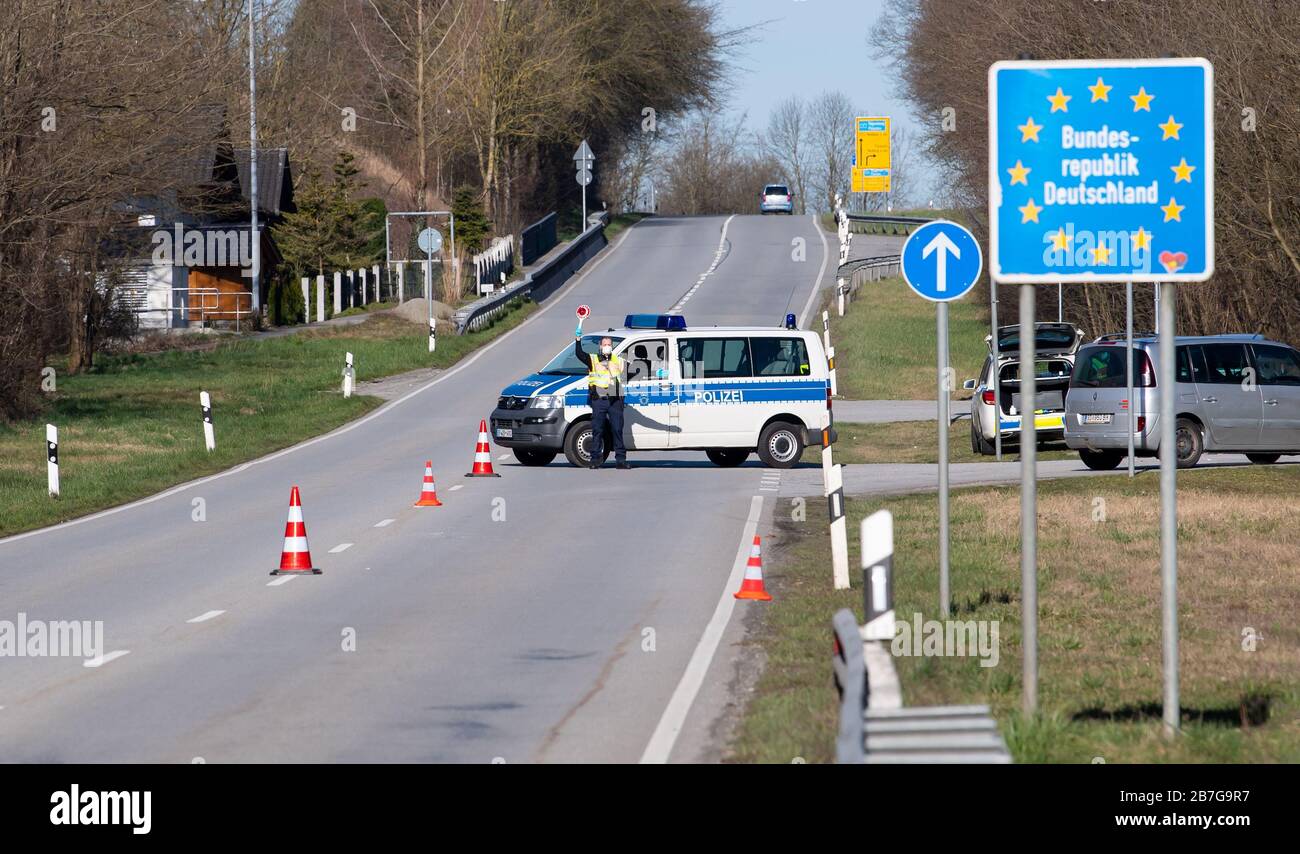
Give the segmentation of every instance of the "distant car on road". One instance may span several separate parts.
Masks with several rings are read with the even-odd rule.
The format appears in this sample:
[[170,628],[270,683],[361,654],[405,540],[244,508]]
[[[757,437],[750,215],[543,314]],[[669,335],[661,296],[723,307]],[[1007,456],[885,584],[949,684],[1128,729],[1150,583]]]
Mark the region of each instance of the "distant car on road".
[[[1003,446],[1018,444],[1022,416],[1024,409],[1020,393],[1020,326],[1001,326],[998,331],[998,365],[993,365],[992,336],[986,336],[989,350],[978,380],[967,380],[963,387],[974,392],[971,402],[971,446],[974,453],[993,455],[997,431],[1001,432]],[[1074,324],[1041,322],[1035,325],[1036,380],[1037,392],[1033,410],[1037,435],[1041,441],[1061,440],[1064,432],[1064,400],[1073,368],[1075,354],[1084,335]],[[994,401],[994,370],[997,374],[1000,400]]]
[[784,213],[788,215],[793,215],[793,196],[790,192],[788,186],[781,184],[770,184],[765,186],[760,197],[760,212],[764,215],[768,213]]
[[[1205,451],[1244,453],[1253,463],[1275,463],[1282,454],[1300,454],[1300,350],[1256,334],[1176,337],[1176,427],[1177,465],[1184,468],[1194,466]],[[1135,418],[1133,426],[1136,456],[1159,455],[1158,338],[1148,334],[1134,340],[1134,406],[1127,406],[1126,346],[1123,336],[1108,334],[1079,350],[1066,401],[1065,441],[1090,469],[1110,470],[1126,458],[1130,412]]]

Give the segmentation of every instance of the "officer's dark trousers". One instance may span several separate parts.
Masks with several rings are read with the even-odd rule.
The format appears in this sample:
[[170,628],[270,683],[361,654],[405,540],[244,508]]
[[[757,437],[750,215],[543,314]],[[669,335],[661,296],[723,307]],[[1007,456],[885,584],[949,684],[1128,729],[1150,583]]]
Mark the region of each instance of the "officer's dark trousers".
[[600,462],[607,451],[605,447],[605,433],[607,429],[611,434],[616,463],[626,461],[626,450],[623,437],[624,413],[624,398],[609,398],[593,397],[591,403],[593,412],[592,423],[592,462]]

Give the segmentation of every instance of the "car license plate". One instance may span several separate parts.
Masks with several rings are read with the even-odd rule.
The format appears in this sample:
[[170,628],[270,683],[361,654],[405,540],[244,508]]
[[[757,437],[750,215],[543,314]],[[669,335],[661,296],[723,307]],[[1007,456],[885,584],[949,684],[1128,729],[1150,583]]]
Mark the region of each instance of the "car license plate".
[[1113,416],[1109,413],[1104,414],[1088,414],[1083,416],[1083,424],[1110,424]]
[[496,430],[496,436],[499,438],[513,438],[513,428],[500,428],[499,426]]

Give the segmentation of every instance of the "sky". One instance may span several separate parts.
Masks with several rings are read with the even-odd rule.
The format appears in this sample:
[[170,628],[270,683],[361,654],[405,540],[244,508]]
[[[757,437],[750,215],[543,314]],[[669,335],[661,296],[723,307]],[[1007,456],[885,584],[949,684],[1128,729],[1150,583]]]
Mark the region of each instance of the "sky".
[[[736,55],[730,99],[734,113],[746,112],[751,129],[765,129],[773,106],[795,93],[809,101],[825,90],[840,89],[865,113],[891,116],[897,125],[917,130],[917,118],[911,106],[899,96],[890,66],[877,60],[868,36],[882,11],[883,0],[721,0],[722,26],[727,29],[767,22]],[[917,182],[918,195],[935,195],[933,170],[924,162],[917,164],[923,171]]]

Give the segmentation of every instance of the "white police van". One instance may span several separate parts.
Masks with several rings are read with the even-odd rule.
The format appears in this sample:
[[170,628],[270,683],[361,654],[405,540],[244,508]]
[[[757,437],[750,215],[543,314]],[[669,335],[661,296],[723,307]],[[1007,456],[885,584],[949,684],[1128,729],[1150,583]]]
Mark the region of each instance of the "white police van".
[[[690,330],[681,315],[627,315],[624,327],[583,336],[585,352],[596,352],[602,337],[609,337],[626,366],[624,441],[629,451],[704,449],[712,463],[727,467],[741,465],[754,450],[768,467],[789,468],[797,464],[807,444],[821,445],[821,430],[829,427],[829,370],[819,335],[794,328],[794,315],[787,315],[785,327],[710,327]],[[571,464],[585,468],[591,461],[591,411],[588,401],[588,363],[579,362],[571,342],[542,369],[504,389],[490,419],[492,438],[501,446],[511,448],[521,464],[535,466],[549,465],[562,450]],[[606,440],[603,450],[608,454],[612,444]]]

